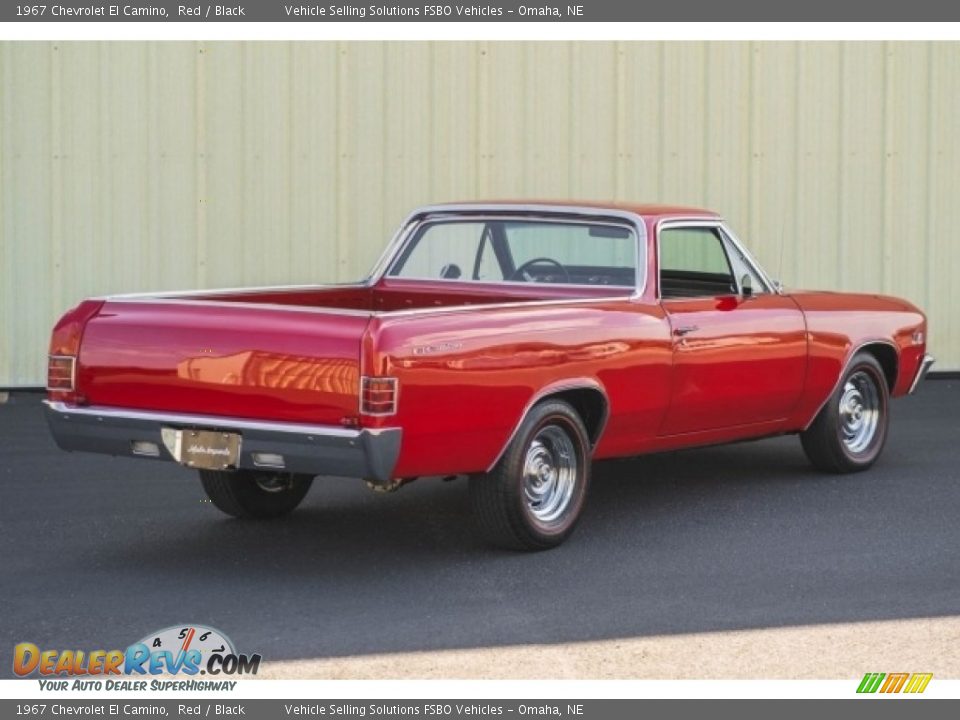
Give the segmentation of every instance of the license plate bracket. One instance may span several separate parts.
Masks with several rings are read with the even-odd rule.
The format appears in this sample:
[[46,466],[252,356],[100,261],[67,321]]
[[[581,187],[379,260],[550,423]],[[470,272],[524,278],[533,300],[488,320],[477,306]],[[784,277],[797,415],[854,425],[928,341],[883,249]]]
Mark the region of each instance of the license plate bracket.
[[223,470],[235,468],[239,460],[242,439],[240,434],[213,430],[162,428],[161,434],[165,446],[176,461],[187,467],[198,469]]

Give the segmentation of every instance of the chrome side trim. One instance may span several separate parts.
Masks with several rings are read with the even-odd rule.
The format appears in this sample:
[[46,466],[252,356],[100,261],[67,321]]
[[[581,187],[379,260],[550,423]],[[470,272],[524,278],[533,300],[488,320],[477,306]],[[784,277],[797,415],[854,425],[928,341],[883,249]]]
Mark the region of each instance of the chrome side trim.
[[924,355],[919,365],[917,373],[912,382],[907,393],[908,394],[913,394],[921,381],[923,380],[927,373],[935,362],[935,358],[929,354],[924,354]]
[[220,288],[151,292],[122,293],[105,296],[100,298],[108,301],[146,299],[187,299],[191,297],[212,297],[242,293],[248,293],[255,294],[260,293],[308,291],[360,288],[366,287],[365,282],[359,282],[307,284],[298,284],[271,286],[259,286]]
[[147,295],[138,297],[128,296],[117,296],[105,298],[108,303],[148,303],[152,305],[173,305],[203,307],[243,308],[247,309],[276,310],[291,312],[362,317],[369,317],[378,313],[371,310],[358,310],[343,308],[313,307],[298,305],[288,305],[271,303],[221,301],[198,298],[176,297],[163,297]]
[[550,385],[538,391],[526,404],[516,424],[512,430],[503,446],[487,469],[487,472],[491,472],[503,456],[519,431],[530,410],[540,401],[552,395],[571,390],[587,389],[599,392],[603,398],[604,409],[596,434],[596,439],[592,441],[591,452],[596,448],[601,439],[610,415],[610,407],[609,398],[602,385],[597,381],[587,378],[575,379],[577,380],[563,381]]
[[804,425],[802,429],[805,430],[810,427],[825,405],[829,402],[840,386],[845,376],[854,357],[863,349],[871,345],[882,344],[888,345],[894,349],[897,359],[897,367],[899,373],[900,357],[899,348],[895,343],[887,339],[877,338],[860,343],[852,348],[845,359],[838,377],[836,381],[824,399],[817,407],[809,419]]

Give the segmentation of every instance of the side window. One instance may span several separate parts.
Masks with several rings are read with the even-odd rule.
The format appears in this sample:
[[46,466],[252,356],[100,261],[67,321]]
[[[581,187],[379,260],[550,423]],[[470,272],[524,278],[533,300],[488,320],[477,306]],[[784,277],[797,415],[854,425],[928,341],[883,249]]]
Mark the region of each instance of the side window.
[[738,292],[736,280],[722,240],[716,229],[709,227],[668,227],[660,231],[659,242],[660,292],[664,299],[672,298],[728,295]]

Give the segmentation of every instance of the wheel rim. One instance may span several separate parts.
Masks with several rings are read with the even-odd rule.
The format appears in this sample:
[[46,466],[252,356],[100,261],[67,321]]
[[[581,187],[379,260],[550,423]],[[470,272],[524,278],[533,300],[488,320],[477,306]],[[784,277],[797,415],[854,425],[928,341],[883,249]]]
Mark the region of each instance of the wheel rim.
[[290,489],[292,486],[292,478],[282,475],[267,475],[265,476],[257,476],[254,481],[258,487],[265,492],[270,493],[280,493]]
[[576,448],[568,433],[558,425],[547,425],[536,434],[527,449],[523,471],[524,495],[528,512],[540,525],[549,526],[558,524],[569,510],[576,486],[578,473],[578,464]]
[[848,451],[858,454],[868,449],[876,436],[880,421],[881,403],[880,395],[875,381],[866,371],[857,371],[845,381],[839,402],[840,428],[841,439]]

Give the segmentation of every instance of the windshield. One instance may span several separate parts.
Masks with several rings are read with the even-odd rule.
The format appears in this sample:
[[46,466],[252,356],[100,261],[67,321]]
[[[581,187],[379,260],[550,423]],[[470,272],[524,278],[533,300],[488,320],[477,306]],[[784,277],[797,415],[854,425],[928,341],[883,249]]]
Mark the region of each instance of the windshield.
[[404,248],[387,273],[389,277],[485,282],[512,282],[634,287],[636,274],[636,236],[630,227],[618,224],[536,220],[432,221],[420,227]]

